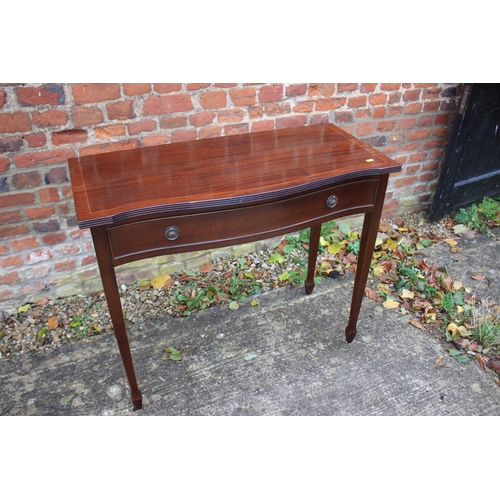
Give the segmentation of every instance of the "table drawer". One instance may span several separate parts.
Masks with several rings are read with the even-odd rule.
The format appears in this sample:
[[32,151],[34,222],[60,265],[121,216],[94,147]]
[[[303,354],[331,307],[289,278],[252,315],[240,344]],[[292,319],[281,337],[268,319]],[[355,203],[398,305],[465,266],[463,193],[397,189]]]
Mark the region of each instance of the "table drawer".
[[113,256],[117,264],[141,258],[149,254],[162,250],[166,253],[195,250],[201,247],[218,247],[238,243],[238,239],[247,241],[266,238],[291,231],[310,222],[323,219],[328,220],[340,217],[346,212],[367,212],[374,206],[378,183],[377,179],[357,181],[284,200],[247,207],[181,216],[162,217],[140,222],[128,223],[109,228],[108,233]]

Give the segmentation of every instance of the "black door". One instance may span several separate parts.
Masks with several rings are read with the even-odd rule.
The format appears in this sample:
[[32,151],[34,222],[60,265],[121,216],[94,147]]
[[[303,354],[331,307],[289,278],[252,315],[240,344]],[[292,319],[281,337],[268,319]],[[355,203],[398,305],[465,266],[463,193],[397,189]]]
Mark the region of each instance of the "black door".
[[445,157],[429,216],[430,221],[436,221],[460,208],[482,200],[485,195],[490,197],[500,194],[500,83],[474,83],[464,85],[464,91]]

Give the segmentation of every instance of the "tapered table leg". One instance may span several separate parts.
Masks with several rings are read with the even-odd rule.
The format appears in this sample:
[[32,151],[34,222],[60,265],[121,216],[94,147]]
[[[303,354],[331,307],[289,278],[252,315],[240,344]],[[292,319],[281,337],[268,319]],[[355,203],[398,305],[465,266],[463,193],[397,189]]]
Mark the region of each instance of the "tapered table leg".
[[377,193],[377,197],[373,212],[365,213],[357,264],[349,320],[346,329],[346,341],[349,343],[353,341],[357,332],[357,322],[363,298],[377,236],[387,186],[388,176],[382,176],[379,180],[379,184]]
[[308,261],[308,270],[306,279],[305,284],[305,290],[308,295],[312,293],[315,284],[314,281],[317,257],[320,235],[322,225],[321,223],[311,227],[310,234],[309,248]]
[[142,395],[138,387],[129,344],[128,337],[126,331],[122,309],[111,252],[109,245],[106,228],[102,227],[93,227],[91,231],[93,239],[104,290],[114,330],[115,337],[117,341],[122,361],[131,391],[131,399],[136,409],[142,409]]

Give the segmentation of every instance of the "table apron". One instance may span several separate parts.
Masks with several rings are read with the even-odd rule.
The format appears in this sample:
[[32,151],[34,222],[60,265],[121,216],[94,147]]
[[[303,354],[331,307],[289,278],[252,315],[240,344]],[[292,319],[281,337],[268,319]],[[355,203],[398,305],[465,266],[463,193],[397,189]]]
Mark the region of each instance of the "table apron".
[[213,212],[176,216],[161,216],[150,220],[118,224],[108,227],[108,237],[114,266],[160,255],[222,247],[278,236],[289,231],[298,230],[319,223],[345,216],[373,211],[377,199],[378,179],[368,179],[355,181],[345,184],[327,188],[311,193],[279,201],[238,208],[227,209]]

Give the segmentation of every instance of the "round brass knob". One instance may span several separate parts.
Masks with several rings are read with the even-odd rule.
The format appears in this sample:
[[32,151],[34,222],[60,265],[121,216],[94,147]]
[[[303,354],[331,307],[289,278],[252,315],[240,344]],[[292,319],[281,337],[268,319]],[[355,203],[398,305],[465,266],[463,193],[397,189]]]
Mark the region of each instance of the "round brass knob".
[[170,226],[165,230],[165,234],[164,232],[166,238],[171,241],[176,240],[180,233],[180,230],[175,226]]
[[337,205],[338,201],[338,200],[337,196],[333,195],[330,195],[326,201],[326,204],[328,208],[333,208]]

